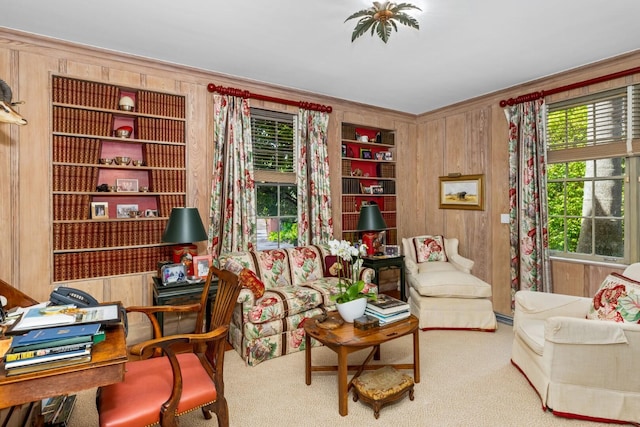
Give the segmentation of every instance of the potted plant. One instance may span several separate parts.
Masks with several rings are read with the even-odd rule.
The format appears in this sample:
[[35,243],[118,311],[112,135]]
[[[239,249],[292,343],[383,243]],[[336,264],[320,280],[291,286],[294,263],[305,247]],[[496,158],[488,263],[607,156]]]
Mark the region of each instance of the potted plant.
[[346,241],[331,240],[329,243],[331,254],[337,256],[337,261],[331,268],[333,273],[338,276],[338,292],[331,296],[331,300],[336,302],[337,309],[343,319],[347,322],[351,323],[354,319],[363,315],[365,311],[368,298],[376,300],[376,294],[372,292],[363,292],[365,288],[365,283],[360,278],[360,271],[363,261],[361,257],[366,254],[366,245],[362,244],[358,246],[354,246],[350,242]]

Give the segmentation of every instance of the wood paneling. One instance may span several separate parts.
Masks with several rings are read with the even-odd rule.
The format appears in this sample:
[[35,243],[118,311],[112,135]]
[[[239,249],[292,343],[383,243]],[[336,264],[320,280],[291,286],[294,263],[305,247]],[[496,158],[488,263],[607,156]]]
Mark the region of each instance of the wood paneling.
[[[510,316],[509,257],[508,226],[500,223],[499,214],[508,212],[506,121],[498,102],[502,99],[542,89],[547,89],[630,68],[640,66],[640,52],[634,53],[416,116],[300,91],[296,91],[213,73],[72,44],[0,28],[0,77],[9,82],[18,98],[27,102],[18,107],[30,123],[23,127],[0,124],[0,206],[0,276],[36,299],[47,300],[51,289],[51,215],[49,158],[50,136],[50,73],[127,86],[172,92],[187,96],[188,204],[198,207],[205,223],[208,219],[211,164],[212,116],[212,95],[205,89],[208,83],[239,88],[271,96],[307,101],[332,106],[328,138],[331,176],[339,178],[341,170],[340,123],[346,122],[397,130],[398,238],[428,233],[440,233],[460,238],[460,252],[475,261],[474,273],[493,285],[494,310]],[[485,211],[463,211],[438,208],[438,177],[451,172],[485,174]],[[114,298],[129,304],[147,304],[152,301],[149,274],[76,281],[68,285],[94,292],[108,300]],[[610,267],[592,267],[585,268],[578,285],[573,275],[557,274],[556,288],[586,294],[593,292]],[[252,101],[251,105],[296,113],[296,108],[276,104]],[[334,200],[334,227],[337,235],[341,232],[339,200]],[[333,179],[331,188],[336,195],[340,193],[340,179]],[[205,252],[205,243],[201,242],[198,249]],[[554,264],[561,271],[566,265]]]

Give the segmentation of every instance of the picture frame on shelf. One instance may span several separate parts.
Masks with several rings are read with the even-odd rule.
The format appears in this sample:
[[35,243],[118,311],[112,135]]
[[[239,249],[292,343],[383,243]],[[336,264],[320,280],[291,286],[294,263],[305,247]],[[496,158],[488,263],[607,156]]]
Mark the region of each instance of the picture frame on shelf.
[[116,182],[116,186],[117,192],[137,192],[139,191],[138,180],[136,179],[117,179]]
[[372,151],[369,149],[361,148],[360,151],[360,158],[363,159],[372,159]]
[[400,255],[399,249],[399,245],[385,245],[384,250],[385,255],[387,256],[396,257]]
[[108,219],[109,217],[108,206],[108,202],[91,202],[91,219]]
[[384,152],[375,152],[374,155],[376,160],[384,160]]
[[134,212],[138,211],[138,204],[120,204],[116,205],[116,212],[117,218],[130,218],[130,216],[129,212]]
[[393,153],[388,151],[384,152],[383,153],[383,160],[390,161],[394,160],[393,159]]
[[193,256],[194,275],[202,279],[206,279],[208,275],[209,270],[213,263],[212,255],[204,255],[200,256]]
[[439,177],[440,185],[440,209],[456,209],[479,210],[484,210],[484,190],[483,183],[484,179],[482,174],[472,175],[466,175],[450,174],[452,175]]
[[347,157],[347,148],[346,144],[342,144],[342,157]]
[[158,217],[158,211],[154,209],[146,209],[144,213],[144,216],[148,218],[157,217]]

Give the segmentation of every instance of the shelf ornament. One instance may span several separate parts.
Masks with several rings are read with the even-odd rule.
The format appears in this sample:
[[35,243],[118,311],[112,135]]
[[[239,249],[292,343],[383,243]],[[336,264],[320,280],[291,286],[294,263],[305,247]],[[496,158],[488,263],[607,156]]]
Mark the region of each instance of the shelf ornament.
[[370,30],[372,36],[376,33],[386,44],[391,34],[392,29],[397,32],[397,26],[396,21],[401,24],[417,29],[419,29],[419,24],[417,20],[404,11],[412,9],[422,10],[413,4],[408,3],[380,2],[374,1],[371,8],[361,10],[348,17],[344,22],[356,18],[360,18],[352,34],[352,42]]
[[27,120],[22,117],[18,112],[13,109],[13,106],[24,102],[12,102],[12,91],[8,84],[4,81],[0,79],[0,122],[12,124],[23,125],[27,125]]

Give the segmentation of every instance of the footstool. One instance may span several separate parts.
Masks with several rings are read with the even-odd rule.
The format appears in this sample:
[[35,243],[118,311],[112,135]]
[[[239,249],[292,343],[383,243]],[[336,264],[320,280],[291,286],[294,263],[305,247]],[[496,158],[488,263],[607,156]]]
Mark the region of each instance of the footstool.
[[353,401],[356,402],[360,399],[364,402],[373,406],[375,419],[378,419],[380,410],[383,405],[397,401],[401,398],[408,392],[410,400],[414,401],[414,380],[409,376],[401,373],[391,366],[386,366],[377,370],[365,373],[353,380]]

